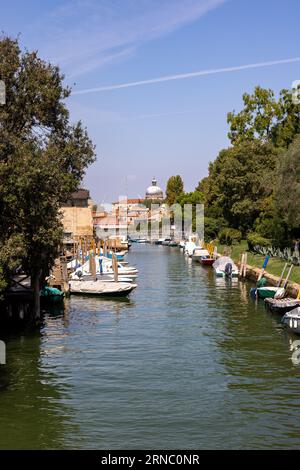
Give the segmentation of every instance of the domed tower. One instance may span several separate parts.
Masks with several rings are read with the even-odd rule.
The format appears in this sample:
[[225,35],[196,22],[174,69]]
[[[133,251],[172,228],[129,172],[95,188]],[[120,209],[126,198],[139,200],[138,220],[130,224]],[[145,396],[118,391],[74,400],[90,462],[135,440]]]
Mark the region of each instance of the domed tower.
[[152,185],[147,188],[146,193],[145,199],[148,200],[162,200],[164,199],[163,190],[158,186],[157,185],[157,181],[154,177],[152,180]]

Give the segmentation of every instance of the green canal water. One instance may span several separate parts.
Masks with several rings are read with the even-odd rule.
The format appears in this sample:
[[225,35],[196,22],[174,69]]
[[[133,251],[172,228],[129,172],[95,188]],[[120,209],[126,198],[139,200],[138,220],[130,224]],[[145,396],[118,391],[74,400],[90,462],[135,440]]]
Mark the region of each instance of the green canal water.
[[7,366],[0,366],[0,449],[21,449],[181,449],[300,448],[300,366],[293,365],[291,347],[295,338],[281,328],[279,319],[268,314],[263,305],[249,298],[249,284],[236,281],[231,283],[215,277],[212,269],[193,264],[175,248],[135,245],[128,256],[129,262],[139,268],[138,288],[128,300],[104,300],[95,298],[73,297],[66,301],[65,315],[47,313],[43,327],[39,331],[7,337]]

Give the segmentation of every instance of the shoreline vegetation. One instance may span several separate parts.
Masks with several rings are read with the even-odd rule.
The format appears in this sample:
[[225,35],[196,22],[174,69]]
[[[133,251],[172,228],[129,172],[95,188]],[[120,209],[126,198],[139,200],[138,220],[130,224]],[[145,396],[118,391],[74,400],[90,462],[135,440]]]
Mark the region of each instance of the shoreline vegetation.
[[300,102],[294,98],[299,90],[281,90],[277,98],[271,89],[266,89],[256,86],[252,94],[247,93],[243,94],[243,108],[238,112],[228,112],[227,119],[229,129],[228,136],[231,144],[228,148],[221,150],[215,160],[209,164],[208,176],[202,179],[193,192],[185,193],[179,175],[168,182],[167,200],[169,204],[204,204],[205,210],[204,238],[206,242],[214,242],[222,253],[224,246],[231,246],[231,257],[238,262],[243,252],[248,251],[248,264],[260,269],[267,254],[271,256],[266,272],[279,277],[285,262],[284,251],[293,252],[293,259],[289,256],[288,262],[295,264],[290,280],[300,285],[300,256],[299,251],[300,229]]
[[[242,240],[240,243],[229,247],[225,245],[218,245],[218,251],[220,254],[229,253],[232,259],[237,263],[241,261],[241,257],[243,253],[247,252],[247,264],[250,266],[261,270],[263,263],[265,259],[265,256],[260,254],[251,252],[248,248],[247,240]],[[268,275],[275,276],[279,278],[285,265],[286,261],[279,259],[280,258],[271,257],[268,263],[267,268],[264,275],[267,276]],[[300,286],[300,266],[294,266],[292,273],[291,272],[289,283],[296,283]]]

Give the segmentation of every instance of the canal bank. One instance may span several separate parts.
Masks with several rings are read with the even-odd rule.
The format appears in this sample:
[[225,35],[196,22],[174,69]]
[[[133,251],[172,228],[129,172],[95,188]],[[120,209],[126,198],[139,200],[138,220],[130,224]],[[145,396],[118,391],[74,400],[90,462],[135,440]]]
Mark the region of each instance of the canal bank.
[[126,448],[170,449],[296,448],[300,446],[300,434],[298,423],[300,368],[292,364],[290,347],[295,338],[282,328],[278,318],[268,314],[262,302],[255,302],[249,296],[250,283],[217,279],[212,270],[193,263],[176,248],[134,245],[127,260],[139,268],[139,288],[127,299],[101,299],[73,297],[65,301],[65,313],[47,311],[41,330],[7,337],[7,365],[0,369],[0,448],[52,448],[111,449]]

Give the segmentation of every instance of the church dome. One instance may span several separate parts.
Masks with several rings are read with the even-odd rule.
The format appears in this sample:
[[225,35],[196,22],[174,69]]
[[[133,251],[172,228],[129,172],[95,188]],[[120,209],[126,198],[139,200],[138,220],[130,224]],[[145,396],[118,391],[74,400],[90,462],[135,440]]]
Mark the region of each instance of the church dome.
[[163,199],[163,193],[162,189],[158,186],[157,185],[157,180],[154,178],[153,177],[152,184],[152,185],[147,188],[146,193],[146,199]]

